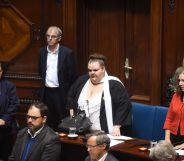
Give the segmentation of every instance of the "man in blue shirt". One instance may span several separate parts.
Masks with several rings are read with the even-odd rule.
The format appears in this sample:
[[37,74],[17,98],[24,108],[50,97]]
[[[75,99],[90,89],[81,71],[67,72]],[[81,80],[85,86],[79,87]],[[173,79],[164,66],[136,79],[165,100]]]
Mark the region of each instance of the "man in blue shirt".
[[47,161],[59,161],[60,159],[61,147],[58,135],[48,126],[46,124],[48,109],[42,102],[37,102],[32,104],[28,110],[26,117],[27,119],[27,127],[19,131],[12,153],[9,158],[9,161]]

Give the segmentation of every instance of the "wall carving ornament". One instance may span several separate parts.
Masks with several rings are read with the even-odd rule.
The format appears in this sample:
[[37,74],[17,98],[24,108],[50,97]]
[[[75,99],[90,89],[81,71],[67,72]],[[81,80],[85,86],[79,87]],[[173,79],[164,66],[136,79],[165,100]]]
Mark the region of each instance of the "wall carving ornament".
[[169,0],[168,4],[169,8],[169,10],[170,14],[173,14],[174,13],[175,1],[176,0]]
[[29,22],[13,5],[9,4],[0,4],[0,61],[2,61],[9,62],[20,54],[27,48],[31,41],[31,29],[32,23]]

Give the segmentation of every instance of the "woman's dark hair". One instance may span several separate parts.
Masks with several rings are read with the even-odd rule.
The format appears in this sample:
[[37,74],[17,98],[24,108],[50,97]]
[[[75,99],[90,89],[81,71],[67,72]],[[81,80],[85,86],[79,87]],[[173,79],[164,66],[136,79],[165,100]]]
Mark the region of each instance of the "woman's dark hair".
[[101,66],[105,66],[106,58],[104,55],[97,53],[95,53],[89,56],[89,62],[87,63],[99,62],[99,63]]

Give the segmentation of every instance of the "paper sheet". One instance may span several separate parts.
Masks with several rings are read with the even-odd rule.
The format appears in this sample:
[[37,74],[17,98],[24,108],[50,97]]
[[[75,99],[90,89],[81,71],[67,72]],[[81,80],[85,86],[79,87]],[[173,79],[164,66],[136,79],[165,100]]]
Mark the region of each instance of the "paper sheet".
[[121,143],[125,141],[115,140],[111,139],[110,147],[112,147],[113,146]]
[[133,138],[125,136],[113,136],[109,134],[107,134],[111,140],[110,148],[111,147],[115,145],[119,144],[125,141],[125,140],[129,140]]
[[176,152],[180,155],[184,156],[184,150],[176,150]]
[[110,139],[117,140],[123,140],[121,141],[129,140],[133,139],[133,138],[126,136],[113,136],[109,134],[106,135],[108,135]]

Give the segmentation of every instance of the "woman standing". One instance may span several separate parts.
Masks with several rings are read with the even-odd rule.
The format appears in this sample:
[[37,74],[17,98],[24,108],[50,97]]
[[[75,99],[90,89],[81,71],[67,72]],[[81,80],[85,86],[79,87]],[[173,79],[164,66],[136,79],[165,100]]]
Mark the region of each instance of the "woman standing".
[[0,62],[0,160],[2,160],[6,161],[11,152],[11,149],[13,145],[13,140],[17,129],[17,125],[15,119],[15,115],[17,111],[17,107],[19,103],[19,100],[16,94],[16,88],[14,84],[4,78],[5,70],[6,67],[4,63]]
[[94,54],[89,57],[88,68],[88,74],[80,77],[72,86],[68,94],[68,100],[67,104],[69,108],[75,108],[79,107],[85,110],[86,114],[89,118],[92,123],[90,131],[102,130],[106,132],[115,136],[124,135],[131,135],[131,129],[132,111],[131,102],[129,98],[128,94],[124,86],[121,81],[117,78],[112,76],[108,76],[105,65],[105,61],[106,59],[104,55],[98,54]]
[[164,126],[165,132],[165,140],[166,140],[174,144],[175,145],[179,145],[175,148],[182,149],[184,148],[184,144],[182,144],[180,143],[184,143],[184,67],[178,67],[175,73],[176,82],[177,81],[175,89],[177,89],[176,90],[172,98],[170,105],[165,122]]

